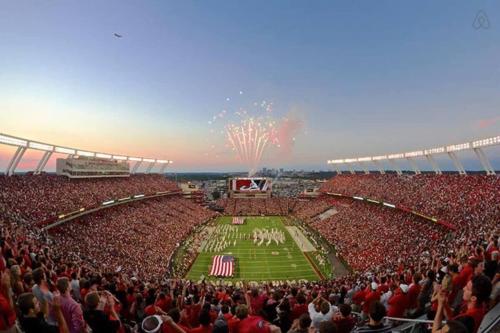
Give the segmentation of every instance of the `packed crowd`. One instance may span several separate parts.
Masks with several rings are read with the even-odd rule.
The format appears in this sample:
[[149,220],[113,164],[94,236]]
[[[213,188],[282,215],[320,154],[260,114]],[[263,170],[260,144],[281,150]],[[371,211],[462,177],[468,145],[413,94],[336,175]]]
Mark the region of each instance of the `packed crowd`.
[[227,199],[219,199],[216,205],[224,209],[225,214],[234,216],[243,215],[251,215],[255,216],[260,215],[289,215],[294,209],[297,204],[298,200],[294,198],[269,198],[265,199],[245,198],[231,198]]
[[431,249],[445,254],[448,249],[447,232],[446,228],[429,222],[400,211],[356,201],[348,205],[336,206],[337,213],[326,219],[308,219],[310,225],[321,233],[330,243],[334,244],[337,252],[354,270],[362,272],[369,270],[381,272],[387,269],[397,269],[402,261],[413,266],[417,265],[423,253],[429,259]]
[[81,208],[87,208],[99,205],[104,201],[126,197],[138,194],[151,194],[161,191],[179,191],[177,185],[161,175],[134,175],[124,178],[102,178],[70,179],[66,177],[48,174],[29,175],[0,176],[0,218],[13,221],[21,219],[29,223],[38,223],[52,218],[56,218],[59,214],[72,212]]
[[308,333],[387,332],[391,330],[390,324],[382,319],[386,316],[399,318],[407,316],[414,317],[426,312],[429,318],[435,318],[434,328],[439,328],[442,318],[446,318],[448,329],[453,332],[475,333],[487,310],[499,302],[500,278],[498,267],[498,237],[491,237],[488,243],[477,247],[463,247],[460,251],[441,257],[436,254],[430,257],[431,261],[422,260],[416,265],[401,263],[399,269],[359,274],[317,282],[298,282],[264,283],[249,287],[245,284],[223,285],[172,279],[146,281],[120,271],[101,270],[85,265],[77,265],[61,256],[56,248],[48,247],[33,239],[23,224],[3,224],[1,232],[0,293],[0,332],[16,332],[18,325],[25,333],[64,332],[77,333],[81,332],[108,333],[120,332],[233,333]]
[[54,253],[59,253],[76,265],[89,264],[92,269],[102,271],[106,269],[112,271],[123,271],[129,275],[146,281],[164,276],[167,262],[179,243],[191,233],[195,227],[213,217],[215,213],[178,196],[156,198],[114,207],[92,214],[50,230]]
[[[498,193],[499,187],[484,185],[494,181],[481,180],[476,183],[481,189],[466,186],[466,191],[438,186],[439,191],[456,190],[453,199],[468,205],[473,192],[495,208],[472,202],[483,209],[485,217],[470,207],[462,210],[474,213],[466,219],[448,219],[462,228],[453,236],[442,226],[414,218],[402,212],[360,202],[319,199],[305,203],[294,202],[293,211],[337,246],[337,250],[355,270],[351,275],[317,282],[295,282],[265,283],[250,287],[245,284],[223,285],[166,278],[164,274],[168,258],[185,236],[203,221],[212,217],[212,213],[179,197],[162,197],[110,208],[58,227],[47,235],[39,232],[24,220],[30,214],[11,214],[11,206],[0,200],[0,251],[0,332],[15,332],[18,325],[25,332],[124,332],[129,331],[183,333],[276,333],[280,332],[309,333],[386,332],[392,330],[383,317],[414,317],[424,314],[435,320],[433,331],[441,327],[441,319],[446,318],[449,331],[476,333],[485,313],[500,301],[499,206],[492,196]],[[235,201],[231,209],[247,209],[258,214],[268,214],[268,202]],[[338,212],[324,220],[317,217],[332,204]],[[454,208],[460,213],[457,205],[443,201],[443,213],[450,214]],[[448,200],[451,195],[434,192],[433,200]],[[351,189],[346,185],[341,190],[354,194],[358,188]],[[9,198],[2,187],[1,198]],[[468,185],[477,181],[462,180]],[[283,206],[278,199],[273,205]],[[389,186],[384,193],[391,195]]]
[[280,197],[274,197],[265,199],[242,198],[220,199],[217,202],[217,206],[224,209],[224,214],[232,216],[247,216],[270,215],[282,215],[280,216],[294,215],[301,219],[307,219],[315,216],[331,208],[336,199],[326,197],[322,197],[317,199],[304,199]]
[[429,174],[399,176],[395,174],[342,175],[334,177],[320,189],[326,192],[334,192],[352,196],[360,196],[385,201],[393,204],[405,206],[428,216],[433,216],[447,221],[457,226],[461,230],[469,234],[483,231],[482,226],[488,222],[500,216],[500,177],[496,176],[445,174],[441,175]]

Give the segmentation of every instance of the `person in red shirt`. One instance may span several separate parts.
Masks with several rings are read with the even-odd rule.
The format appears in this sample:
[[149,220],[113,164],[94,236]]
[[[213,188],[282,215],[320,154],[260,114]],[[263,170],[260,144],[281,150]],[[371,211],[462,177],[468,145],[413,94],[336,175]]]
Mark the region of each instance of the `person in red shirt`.
[[211,333],[212,331],[212,327],[210,314],[208,311],[204,310],[199,313],[198,323],[199,321],[199,326],[190,330],[189,329],[189,333]]
[[259,314],[261,310],[262,310],[267,299],[267,298],[266,294],[262,292],[262,293],[256,288],[252,288],[251,290],[247,292],[250,296],[250,305],[251,313],[254,314]]
[[418,304],[418,297],[420,293],[421,289],[420,282],[423,276],[419,273],[415,273],[412,278],[412,282],[409,288],[408,295],[408,310],[413,312],[416,311]]
[[369,316],[368,315],[371,303],[375,302],[380,300],[380,294],[377,289],[378,289],[378,285],[375,281],[370,284],[370,290],[364,295],[366,295],[362,304],[362,310],[364,314],[367,318]]
[[0,331],[5,332],[11,333],[17,332],[15,325],[16,317],[13,300],[10,294],[10,287],[11,283],[10,278],[10,271],[6,270],[1,273],[0,286]]
[[337,333],[349,333],[354,327],[356,323],[356,321],[351,315],[351,309],[350,305],[345,304],[341,304],[339,308],[340,312],[340,313],[335,314],[333,318],[332,319],[333,321],[336,325],[337,329]]
[[357,307],[353,310],[357,310],[361,308],[361,306],[365,299],[367,291],[366,290],[363,285],[362,285],[360,290],[353,295],[352,300],[353,304]]
[[468,282],[464,288],[463,299],[465,303],[465,306],[460,313],[454,317],[451,309],[448,304],[446,291],[439,292],[438,301],[438,312],[439,310],[439,306],[442,306],[444,313],[448,319],[456,320],[465,317],[471,317],[474,322],[474,329],[473,333],[477,332],[482,320],[487,312],[487,307],[492,288],[492,284],[489,278],[484,275],[478,275]]
[[248,306],[242,304],[237,307],[236,312],[236,316],[239,320],[233,323],[233,327],[229,326],[229,331],[232,333],[281,333],[280,328],[265,321],[262,317],[258,316],[248,315]]
[[221,311],[222,315],[226,321],[227,322],[229,322],[233,317],[233,316],[230,312],[230,308],[228,304],[227,303],[223,303],[221,307]]
[[[175,324],[186,333],[189,332],[189,328],[181,324],[180,323],[180,318],[181,316],[178,308],[173,308],[168,312],[168,316],[172,319]],[[178,331],[173,325],[169,325],[164,323],[162,326],[162,333],[178,333]]]
[[171,309],[172,304],[172,300],[170,297],[170,295],[165,295],[165,293],[161,292],[160,291],[154,305],[162,309],[162,311],[167,312]]
[[407,293],[410,288],[406,285],[401,283],[399,287],[395,290],[394,294],[388,301],[389,308],[387,312],[387,316],[390,317],[403,318],[407,309],[408,305],[408,297]]
[[462,289],[466,286],[467,282],[471,279],[473,275],[475,270],[479,263],[476,259],[470,259],[468,263],[463,267],[458,276],[452,281],[457,283],[457,287],[458,289]]
[[296,298],[296,302],[294,306],[292,308],[291,315],[291,319],[294,320],[298,318],[303,314],[308,312],[308,307],[306,303],[306,299],[303,293],[299,293]]

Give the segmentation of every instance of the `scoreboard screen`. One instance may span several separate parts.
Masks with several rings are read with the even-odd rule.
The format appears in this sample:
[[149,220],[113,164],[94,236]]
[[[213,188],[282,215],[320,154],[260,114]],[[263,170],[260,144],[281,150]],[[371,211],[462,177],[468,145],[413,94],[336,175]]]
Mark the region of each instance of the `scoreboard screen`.
[[266,192],[271,190],[271,180],[266,178],[235,178],[231,180],[231,190],[239,192]]

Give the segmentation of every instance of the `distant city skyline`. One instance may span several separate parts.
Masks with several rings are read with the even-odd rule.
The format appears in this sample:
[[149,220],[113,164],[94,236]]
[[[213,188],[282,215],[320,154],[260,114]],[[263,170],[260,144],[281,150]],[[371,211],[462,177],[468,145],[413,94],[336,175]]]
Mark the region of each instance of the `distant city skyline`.
[[[369,1],[205,2],[100,1],[72,2],[55,0],[48,2],[4,1],[0,6],[0,132],[50,143],[95,151],[169,159],[175,162],[168,171],[247,171],[224,140],[222,124],[214,131],[210,120],[224,110],[237,110],[263,101],[272,102],[274,118],[295,117],[299,123],[286,147],[272,147],[265,152],[259,167],[313,170],[329,170],[326,160],[409,151],[500,135],[500,17],[500,2],[482,1]],[[34,167],[43,153],[30,151],[22,160],[19,171]],[[467,170],[480,170],[481,166],[472,153],[458,154]],[[0,169],[4,170],[15,148],[0,146]],[[500,148],[486,148],[486,153],[495,169],[500,169]],[[437,160],[443,169],[455,170],[450,159],[443,155]],[[428,162],[418,160],[419,168],[429,170]],[[402,163],[401,168],[411,169],[409,165]],[[53,158],[48,169],[53,170]]]

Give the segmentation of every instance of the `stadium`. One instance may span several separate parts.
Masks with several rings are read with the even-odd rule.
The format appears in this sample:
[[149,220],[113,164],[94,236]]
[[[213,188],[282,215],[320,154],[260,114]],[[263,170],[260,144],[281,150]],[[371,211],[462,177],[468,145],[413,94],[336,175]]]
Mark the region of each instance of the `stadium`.
[[[64,73],[68,78],[74,75],[90,86],[73,86],[79,93],[55,96],[42,89],[49,79],[35,89],[26,82],[31,98],[12,91],[0,95],[0,140],[0,333],[58,332],[63,333],[157,333],[267,333],[432,332],[489,333],[500,332],[500,197],[498,116],[486,113],[478,126],[453,123],[466,135],[442,123],[443,133],[434,133],[434,123],[421,126],[412,113],[403,125],[396,123],[398,139],[385,132],[393,125],[384,125],[367,113],[340,131],[352,133],[347,141],[334,131],[336,124],[328,123],[325,137],[304,126],[292,111],[278,116],[277,105],[269,100],[243,101],[250,92],[239,90],[208,116],[207,135],[198,137],[201,125],[192,122],[177,132],[188,120],[201,118],[197,112],[171,115],[172,127],[153,132],[152,128],[165,119],[137,108],[133,116],[127,108],[142,103],[153,110],[167,99],[142,89],[163,90],[156,73],[166,69],[152,54],[167,52],[154,42],[148,45],[145,59],[128,47],[127,52],[103,50],[103,41],[89,42],[90,35],[81,35],[86,42],[54,42],[55,50],[75,48],[97,62],[104,53],[112,58],[103,62],[110,66],[127,63],[121,56],[137,57],[138,66],[126,70],[113,68],[114,78],[98,75],[90,80],[92,69],[75,53],[60,66],[79,64],[87,69],[83,73],[74,68]],[[193,53],[168,67],[180,89],[168,98],[183,95],[184,74],[174,71],[184,60],[199,70]],[[190,30],[182,23],[176,33],[220,43],[208,26]],[[68,98],[72,107],[61,113],[46,110],[35,95],[52,96],[53,103]],[[153,20],[136,22],[135,9],[119,11],[139,30],[164,25]],[[219,74],[200,71],[210,78],[194,109],[211,101],[204,95],[218,91],[210,84]],[[99,89],[109,81],[126,88],[125,102],[113,100],[114,90]],[[321,156],[320,171],[296,170],[316,156]],[[111,121],[103,121],[91,111],[79,112],[80,105],[97,107],[110,117]],[[472,28],[485,30],[486,14],[479,12]],[[291,86],[295,81],[286,76],[285,63],[272,62]],[[383,126],[373,134],[363,135],[365,117],[370,127]],[[303,100],[316,93],[294,86]],[[115,32],[112,41],[137,37]],[[326,114],[308,115],[321,123]],[[88,90],[97,100],[82,100]],[[259,83],[271,90],[277,82]],[[296,18],[301,9],[283,14]],[[219,33],[232,37],[228,26]],[[88,51],[85,43],[90,43],[98,52]],[[209,143],[203,152],[198,143]],[[210,13],[203,12],[202,17],[209,21]],[[149,75],[147,84],[138,78]],[[36,28],[25,25],[32,35]],[[300,138],[310,141],[301,147]],[[57,51],[42,48],[54,56]],[[13,37],[22,35],[13,29]],[[315,44],[307,38],[306,46]]]

